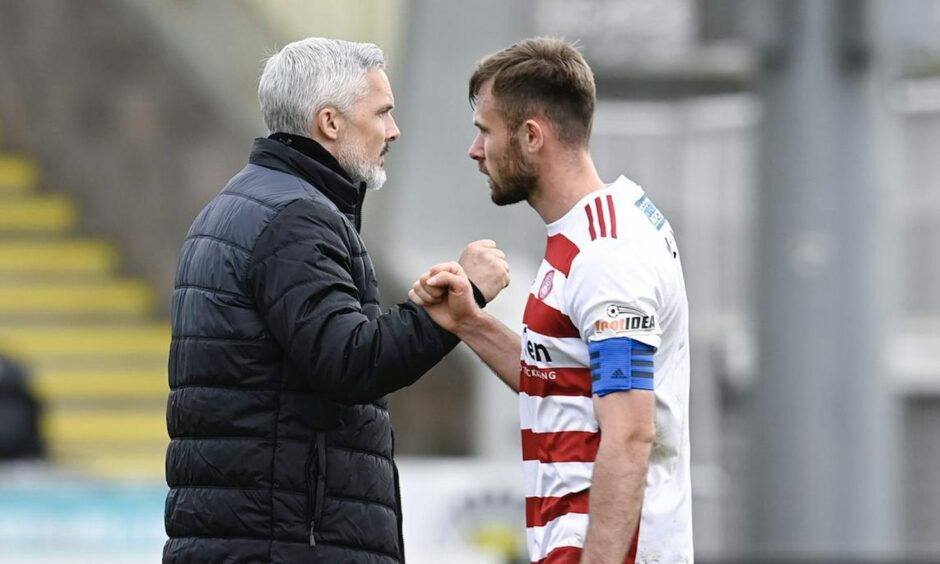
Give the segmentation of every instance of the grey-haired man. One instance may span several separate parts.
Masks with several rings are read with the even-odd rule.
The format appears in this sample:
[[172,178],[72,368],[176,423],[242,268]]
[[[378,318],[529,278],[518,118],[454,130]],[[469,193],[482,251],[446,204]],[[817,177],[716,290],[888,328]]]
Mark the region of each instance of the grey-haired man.
[[[383,155],[400,133],[391,114],[394,104],[381,51],[373,45],[313,38],[288,45],[266,62],[259,89],[260,106],[271,135],[255,141],[248,164],[197,217],[182,248],[173,298],[168,425],[167,482],[165,563],[350,562],[390,564],[404,562],[399,489],[385,395],[416,381],[455,346],[457,339],[436,325],[420,307],[406,301],[382,313],[374,271],[359,232],[365,191],[384,183]],[[478,286],[480,301],[492,299],[509,281],[504,256],[490,240],[468,245],[461,260]]]

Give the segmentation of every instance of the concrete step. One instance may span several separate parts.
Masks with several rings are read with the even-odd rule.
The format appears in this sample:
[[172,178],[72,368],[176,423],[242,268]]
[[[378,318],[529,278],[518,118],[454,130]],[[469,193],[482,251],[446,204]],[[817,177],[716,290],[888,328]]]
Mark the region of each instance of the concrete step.
[[90,409],[51,409],[46,411],[43,423],[44,434],[50,444],[58,446],[64,449],[76,444],[101,445],[117,442],[164,444],[168,444],[169,439],[167,433],[165,407],[158,409],[153,408],[147,409],[96,408]]
[[90,239],[58,239],[56,240],[0,240],[0,276],[10,279],[19,277],[55,275],[59,276],[78,275],[99,275],[111,273],[116,269],[119,259],[114,247],[102,241]]
[[160,477],[164,471],[164,457],[169,440],[166,429],[165,407],[155,404],[151,407],[131,409],[117,407],[79,408],[52,408],[47,410],[42,421],[42,427],[50,459],[57,464],[90,474],[119,477]]
[[132,280],[105,280],[95,282],[65,282],[59,283],[50,281],[33,283],[23,282],[0,282],[0,316],[43,316],[47,318],[57,316],[66,318],[78,315],[125,316],[144,317],[152,312],[154,303],[153,293],[149,286],[142,281]]
[[123,325],[117,324],[99,325],[93,324],[63,326],[0,325],[0,353],[5,352],[16,358],[20,358],[30,365],[35,361],[47,362],[53,359],[61,366],[71,364],[94,368],[99,358],[112,362],[119,360],[125,362],[146,359],[150,362],[161,360],[165,363],[168,356],[170,340],[170,328],[166,323]]
[[39,176],[38,169],[32,160],[23,156],[14,154],[0,154],[0,194],[24,194],[35,190]]
[[166,363],[157,370],[111,368],[70,370],[66,369],[38,369],[33,373],[31,381],[40,398],[48,405],[67,403],[99,401],[165,401],[169,393]]
[[[59,374],[77,372],[91,373],[96,372],[106,373],[151,374],[166,372],[168,360],[168,350],[161,354],[133,356],[129,355],[89,355],[81,357],[57,356],[40,356],[30,359],[27,366],[31,374]],[[0,333],[4,330],[6,325],[0,324]],[[21,329],[29,328],[29,325],[20,325]],[[44,325],[35,325],[35,327],[49,327]]]
[[0,233],[24,233],[43,232],[60,233],[68,231],[75,227],[78,215],[76,208],[70,199],[62,195],[44,195],[40,196],[17,196],[6,198],[0,198]]

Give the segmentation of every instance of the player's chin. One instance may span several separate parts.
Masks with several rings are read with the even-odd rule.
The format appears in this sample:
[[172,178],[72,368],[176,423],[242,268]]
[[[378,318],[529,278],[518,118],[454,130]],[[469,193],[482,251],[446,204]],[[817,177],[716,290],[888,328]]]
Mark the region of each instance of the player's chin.
[[494,185],[491,182],[491,190],[490,195],[493,203],[498,206],[510,205],[516,203],[521,200],[514,194],[508,193],[499,187]]
[[491,196],[493,203],[499,206],[505,206],[515,204],[527,200],[529,196],[529,191],[522,188],[510,185],[509,187],[493,182],[491,178],[490,182]]

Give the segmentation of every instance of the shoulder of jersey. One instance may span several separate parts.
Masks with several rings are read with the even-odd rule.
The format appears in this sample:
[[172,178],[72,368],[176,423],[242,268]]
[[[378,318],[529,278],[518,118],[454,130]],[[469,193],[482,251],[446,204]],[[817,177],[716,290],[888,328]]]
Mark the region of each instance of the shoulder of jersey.
[[563,230],[564,235],[583,251],[592,246],[605,246],[619,242],[626,243],[643,239],[655,233],[665,220],[660,221],[658,212],[638,185],[621,176],[618,180],[580,203],[578,209],[573,210],[573,220]]

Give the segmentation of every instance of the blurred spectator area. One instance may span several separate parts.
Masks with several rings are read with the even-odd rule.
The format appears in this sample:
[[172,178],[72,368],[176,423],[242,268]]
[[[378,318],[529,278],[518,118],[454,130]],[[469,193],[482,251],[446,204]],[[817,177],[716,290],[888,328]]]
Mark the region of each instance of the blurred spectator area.
[[121,271],[122,256],[112,241],[84,233],[80,229],[82,213],[74,198],[54,189],[44,182],[39,162],[22,152],[1,152],[0,157],[0,354],[20,361],[30,376],[29,387],[37,394],[45,414],[40,426],[49,446],[50,459],[76,470],[118,476],[157,475],[166,443],[163,419],[166,389],[166,351],[168,344],[166,324],[154,315],[153,289],[149,282]]

